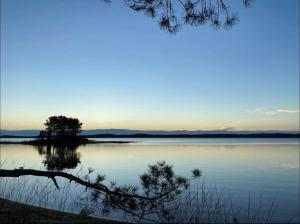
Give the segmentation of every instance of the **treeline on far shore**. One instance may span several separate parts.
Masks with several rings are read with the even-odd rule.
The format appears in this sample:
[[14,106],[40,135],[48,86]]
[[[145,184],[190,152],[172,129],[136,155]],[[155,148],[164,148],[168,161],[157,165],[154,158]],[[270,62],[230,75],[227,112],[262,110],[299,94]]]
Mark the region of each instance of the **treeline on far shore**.
[[[295,134],[289,133],[262,133],[240,134],[164,134],[160,135],[148,134],[139,133],[141,134],[116,135],[118,134],[106,134],[84,135],[80,135],[81,137],[90,138],[300,138],[300,133]],[[38,138],[38,136],[22,136],[4,135],[0,135],[0,138]]]

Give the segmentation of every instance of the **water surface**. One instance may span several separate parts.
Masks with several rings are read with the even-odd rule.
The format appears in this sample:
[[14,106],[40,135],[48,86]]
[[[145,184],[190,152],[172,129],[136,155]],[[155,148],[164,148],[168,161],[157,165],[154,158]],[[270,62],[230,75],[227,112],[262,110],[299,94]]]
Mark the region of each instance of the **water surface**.
[[[133,141],[133,143],[123,144],[93,144],[81,146],[68,153],[53,150],[26,145],[1,145],[0,155],[2,168],[11,169],[20,167],[38,169],[64,169],[69,172],[75,173],[79,170],[91,167],[96,171],[107,176],[108,181],[115,181],[121,184],[139,184],[139,176],[147,169],[147,165],[163,160],[174,166],[174,170],[179,174],[188,176],[193,168],[201,169],[206,183],[215,185],[219,188],[230,193],[236,206],[245,206],[250,196],[254,200],[258,200],[262,194],[265,206],[269,206],[274,201],[278,202],[277,211],[274,216],[274,221],[283,222],[293,217],[293,222],[299,222],[299,139],[165,139],[126,139],[126,141]],[[99,140],[123,140],[125,139],[96,139]]]

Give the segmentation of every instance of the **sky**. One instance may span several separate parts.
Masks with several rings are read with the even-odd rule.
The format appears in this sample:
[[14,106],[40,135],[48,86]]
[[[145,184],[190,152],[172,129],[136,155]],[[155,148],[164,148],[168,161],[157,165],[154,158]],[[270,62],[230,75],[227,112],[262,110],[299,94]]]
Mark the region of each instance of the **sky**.
[[195,27],[183,26],[177,35],[171,35],[160,29],[156,20],[131,10],[121,1],[113,0],[111,4],[105,4],[99,0],[1,0],[1,129],[41,129],[45,120],[51,115],[64,115],[78,118],[83,124],[83,129],[122,128],[152,130],[208,130],[223,129],[246,130],[292,130],[299,129],[299,0],[257,0],[250,8],[244,8],[241,1],[227,0],[233,12],[237,11],[239,15],[239,22],[230,30],[215,30],[210,25]]

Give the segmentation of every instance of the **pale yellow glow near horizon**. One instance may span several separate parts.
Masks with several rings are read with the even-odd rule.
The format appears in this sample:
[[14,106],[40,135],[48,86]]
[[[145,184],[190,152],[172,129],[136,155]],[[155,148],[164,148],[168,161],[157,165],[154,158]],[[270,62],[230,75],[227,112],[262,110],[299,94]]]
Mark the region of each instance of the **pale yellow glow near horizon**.
[[[100,129],[122,129],[145,130],[165,130],[169,131],[174,130],[238,130],[247,130],[251,131],[256,130],[299,130],[299,126],[295,123],[289,122],[284,123],[273,121],[274,122],[261,121],[259,125],[255,124],[250,121],[246,122],[231,122],[226,121],[222,122],[194,121],[193,120],[187,121],[175,121],[171,120],[165,121],[159,120],[155,121],[154,119],[150,121],[128,120],[109,121],[97,120],[85,120],[79,118],[83,124],[82,128],[83,130]],[[13,120],[1,120],[1,129],[6,130],[26,130],[37,129],[39,130],[44,129],[44,124],[45,120],[38,119],[31,121],[27,120],[15,119]]]
[[193,113],[189,111],[184,112],[178,111],[156,112],[150,111],[142,113],[135,110],[131,111],[127,109],[121,110],[103,109],[100,113],[99,110],[92,110],[88,111],[82,110],[68,110],[61,112],[59,107],[52,108],[51,110],[40,111],[26,110],[19,111],[13,110],[12,112],[6,107],[1,112],[1,124],[0,129],[4,129],[9,130],[44,129],[44,123],[49,116],[58,115],[63,115],[69,117],[76,117],[83,123],[82,130],[93,129],[124,129],[147,130],[228,130],[299,130],[299,113],[280,113],[271,116],[264,113],[253,111],[255,112],[240,111],[232,113],[227,112],[219,113],[212,111]]

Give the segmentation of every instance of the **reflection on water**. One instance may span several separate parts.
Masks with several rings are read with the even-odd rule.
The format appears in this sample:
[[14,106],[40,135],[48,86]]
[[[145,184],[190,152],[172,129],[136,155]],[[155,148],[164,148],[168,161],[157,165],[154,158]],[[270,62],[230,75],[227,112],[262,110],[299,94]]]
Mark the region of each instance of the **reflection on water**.
[[80,153],[76,151],[78,147],[79,146],[53,146],[47,145],[49,146],[36,146],[38,151],[39,155],[41,155],[45,158],[42,162],[47,170],[55,170],[60,171],[66,169],[73,169],[77,167],[80,162]]
[[95,173],[106,174],[107,182],[116,181],[120,184],[139,184],[139,175],[144,172],[148,164],[152,164],[158,161],[165,160],[168,164],[172,164],[177,174],[187,176],[192,168],[201,168],[205,182],[209,184],[216,184],[219,188],[231,193],[235,205],[240,206],[246,205],[250,195],[259,198],[262,193],[267,206],[275,200],[278,204],[278,213],[274,214],[274,219],[278,222],[294,217],[294,221],[299,221],[299,139],[275,141],[268,139],[264,142],[261,138],[255,143],[255,139],[251,139],[251,144],[232,139],[227,143],[223,143],[216,139],[217,144],[210,143],[206,144],[194,142],[174,143],[149,142],[125,144],[91,144],[72,149],[58,148],[49,148],[45,147],[38,149],[32,146],[24,145],[1,145],[1,157],[2,167],[10,169],[22,166],[26,168],[60,170],[65,170],[72,173],[76,173],[81,169],[93,168]]

